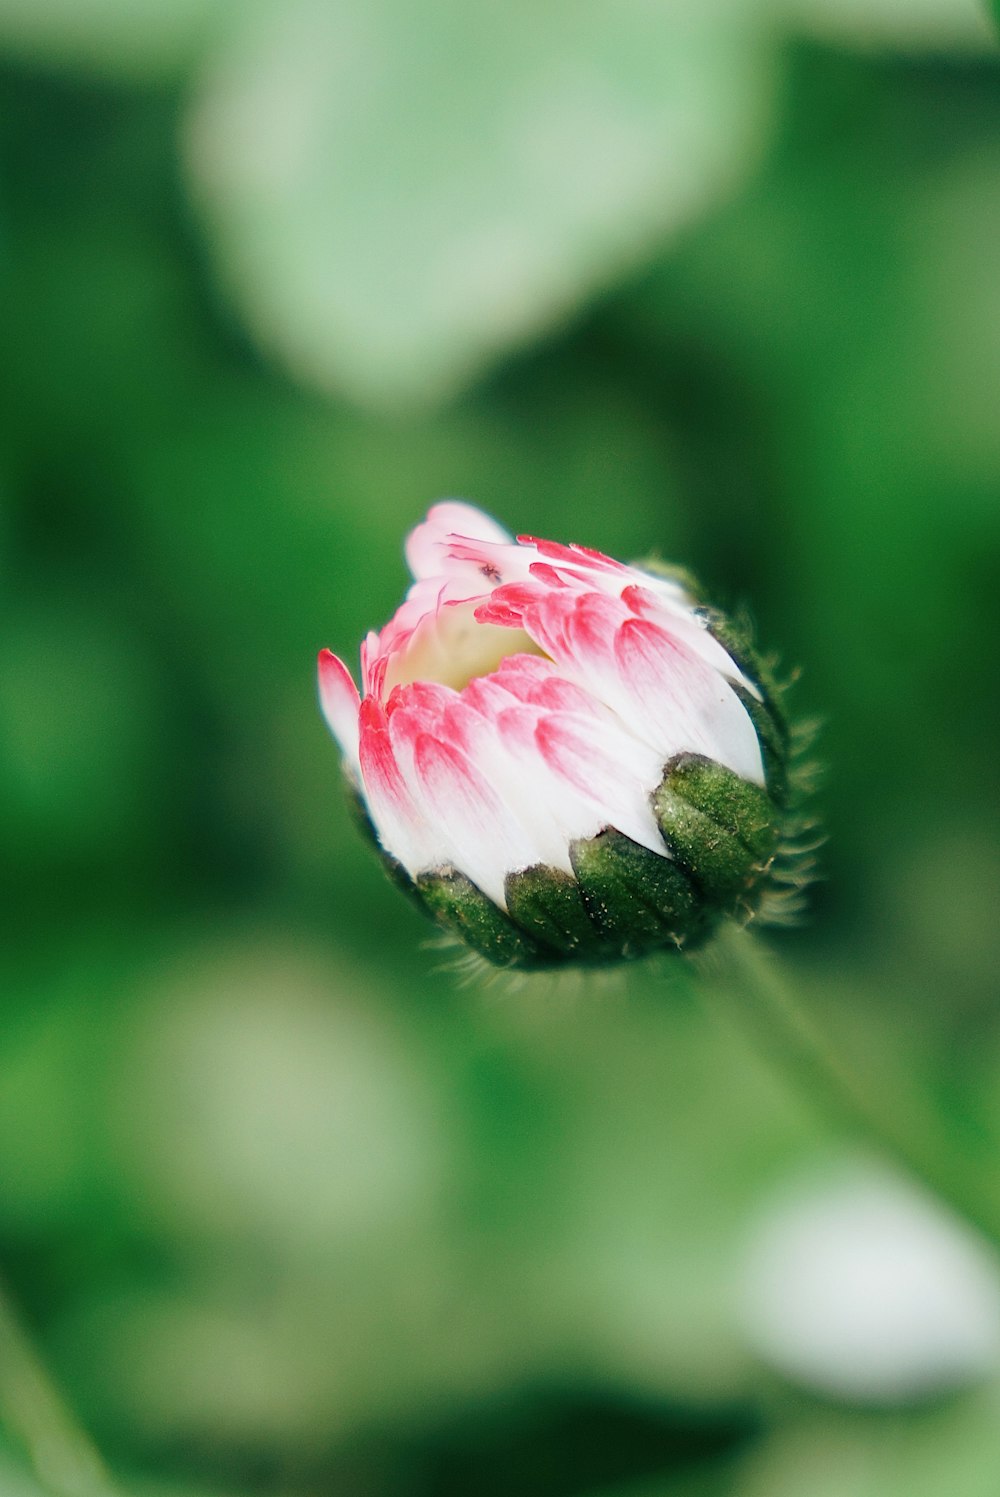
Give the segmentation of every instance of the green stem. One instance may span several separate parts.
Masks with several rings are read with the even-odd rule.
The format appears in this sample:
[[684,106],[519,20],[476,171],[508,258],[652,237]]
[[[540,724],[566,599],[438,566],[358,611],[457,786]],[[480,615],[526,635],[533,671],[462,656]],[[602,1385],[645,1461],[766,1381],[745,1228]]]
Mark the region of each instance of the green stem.
[[115,1490],[99,1456],[83,1429],[79,1426],[45,1370],[26,1333],[4,1287],[0,1283],[0,1421],[11,1438],[25,1449],[39,1482],[55,1497],[115,1497]]
[[728,923],[707,949],[700,966],[716,997],[726,997],[728,1006],[758,1043],[796,1082],[800,1090],[826,1113],[833,1124],[872,1144],[937,1194],[1000,1248],[1000,1208],[995,1200],[986,1199],[975,1178],[967,1177],[955,1155],[908,1120],[906,1126],[886,1108],[884,1095],[872,1096],[857,1077],[839,1058],[826,1038],[796,1000],[773,955],[759,935]]

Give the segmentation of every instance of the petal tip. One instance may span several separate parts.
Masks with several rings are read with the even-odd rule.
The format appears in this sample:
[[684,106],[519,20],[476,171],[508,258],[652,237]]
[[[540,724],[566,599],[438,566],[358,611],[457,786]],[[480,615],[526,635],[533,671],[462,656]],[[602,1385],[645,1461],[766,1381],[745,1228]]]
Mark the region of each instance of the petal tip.
[[361,698],[354,680],[346,666],[331,650],[324,648],[319,651],[317,661],[319,691],[321,708],[328,725],[346,755],[353,759],[357,759],[358,747],[359,717]]

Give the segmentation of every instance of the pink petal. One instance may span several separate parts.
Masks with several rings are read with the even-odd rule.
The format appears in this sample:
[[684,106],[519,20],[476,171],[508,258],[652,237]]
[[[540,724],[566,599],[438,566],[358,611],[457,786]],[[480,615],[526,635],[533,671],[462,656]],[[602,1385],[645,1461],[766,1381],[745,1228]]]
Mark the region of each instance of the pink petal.
[[516,699],[527,702],[535,699],[534,693],[543,689],[545,685],[558,679],[558,667],[550,660],[542,656],[520,653],[506,657],[489,679],[501,686]]
[[521,759],[527,754],[532,757],[537,756],[536,730],[541,716],[539,709],[523,704],[508,704],[497,713],[495,719],[496,727],[504,744],[508,750],[514,750]]
[[538,745],[548,767],[566,781],[598,811],[598,827],[612,826],[648,849],[665,856],[666,849],[652,814],[649,797],[661,778],[662,768],[659,756],[612,724],[570,714],[554,713],[542,716],[535,731]]
[[327,649],[322,649],[318,657],[319,692],[323,714],[345,757],[356,763],[359,749],[359,720],[360,698],[357,687],[348,669],[340,659]]
[[464,691],[460,694],[453,688],[432,682],[412,682],[394,689],[387,704],[387,715],[390,721],[394,742],[405,743],[412,753],[418,736],[427,734],[440,738],[467,752],[473,751],[473,733],[474,715]]
[[[536,583],[549,587],[562,588],[568,585],[563,571],[545,562],[534,562],[529,565],[529,574]],[[575,573],[571,574],[582,579],[583,574]]]
[[530,581],[503,584],[495,588],[490,595],[476,610],[476,617],[479,622],[497,624],[502,626],[519,625],[525,608],[538,601],[545,593],[545,589]]
[[607,657],[610,644],[616,624],[621,615],[621,606],[618,600],[601,593],[591,592],[578,595],[574,609],[565,616],[565,632],[575,659],[583,661],[591,657],[595,662]]
[[762,764],[756,732],[746,711],[723,674],[665,627],[635,617],[621,599],[605,592],[578,593],[551,588],[523,607],[522,626],[534,641],[557,665],[559,673],[619,716],[629,732],[660,752],[661,764],[678,752],[700,752],[722,763],[747,778],[762,784]]
[[593,836],[604,827],[613,826],[662,855],[667,852],[653,818],[649,796],[662,775],[658,757],[606,721],[597,717],[553,713],[535,705],[504,708],[497,716],[495,729],[518,769],[507,798],[522,819],[528,819],[540,842],[549,849],[544,860],[554,866],[567,868],[567,850],[577,838]]
[[664,598],[644,584],[632,583],[621,592],[622,599],[637,616],[653,618],[660,616],[664,608]]
[[659,623],[669,633],[685,644],[690,651],[729,680],[741,685],[760,700],[760,689],[740,669],[725,649],[709,631],[706,621],[696,611],[695,607],[678,588],[676,596],[667,591],[657,592],[643,585],[633,585],[623,590],[622,599],[635,615]]
[[590,716],[599,715],[603,706],[586,689],[563,677],[552,675],[546,680],[535,682],[527,699],[551,712],[572,712]]
[[619,600],[601,592],[578,593],[567,590],[544,592],[524,608],[523,626],[535,643],[557,663],[574,668],[568,672],[590,684],[586,673],[608,659],[615,629],[626,614]]
[[484,592],[503,584],[527,578],[534,553],[531,548],[523,548],[511,543],[501,544],[491,542],[470,540],[460,536],[450,536],[445,543],[444,554],[448,573],[466,577],[476,584],[475,591]]
[[476,610],[475,617],[479,623],[500,627],[515,628],[521,628],[521,611],[511,607],[502,602],[498,603],[491,603],[481,605]]
[[447,540],[452,536],[510,545],[511,536],[488,516],[476,508],[463,502],[451,500],[435,504],[429,511],[425,519],[410,532],[405,544],[406,561],[413,576],[418,579],[443,575],[446,570]]
[[665,759],[678,752],[691,751],[704,754],[759,785],[764,783],[763,766],[758,735],[745,707],[722,675],[698,658],[663,629],[648,621],[631,618],[622,625],[615,638],[615,655],[621,675],[632,696],[635,713],[644,724],[643,735],[663,744]]
[[417,735],[414,744],[414,766],[433,806],[451,822],[457,819],[467,823],[470,837],[492,831],[493,823],[503,812],[491,791],[474,768],[465,754],[455,747],[425,732]]
[[528,865],[536,860],[532,847],[523,836],[523,829],[471,760],[452,744],[426,733],[418,735],[413,748],[413,770],[419,783],[421,797],[450,850],[450,861],[501,907],[505,907],[505,879],[508,872]]
[[408,799],[391,744],[385,710],[376,699],[369,697],[363,701],[359,715],[359,754],[366,790],[375,790],[396,802],[401,812],[407,809]]
[[385,711],[376,700],[369,697],[363,701],[359,716],[360,731],[359,758],[366,802],[382,846],[413,875],[433,862],[434,850],[429,844],[422,819],[402,774],[391,742]]
[[361,672],[363,694],[381,697],[381,690],[386,668],[386,658],[380,649],[380,636],[375,632],[370,630],[361,644]]
[[527,535],[517,535],[518,544],[533,545],[541,556],[547,559],[578,567],[582,564],[598,571],[612,571],[616,573],[627,573],[630,569],[623,564],[594,549],[575,544],[567,545]]
[[551,590],[524,609],[523,626],[529,636],[551,659],[557,668],[554,674],[569,681],[606,709],[621,715],[632,731],[641,734],[635,723],[635,712],[631,692],[620,676],[620,670],[614,658],[614,639],[617,630],[629,616],[628,611],[618,598],[603,592],[582,593]]
[[497,672],[488,676],[476,678],[464,687],[461,694],[463,703],[474,712],[488,719],[493,719],[500,710],[518,700],[517,694],[512,689],[512,684],[508,678],[501,678]]

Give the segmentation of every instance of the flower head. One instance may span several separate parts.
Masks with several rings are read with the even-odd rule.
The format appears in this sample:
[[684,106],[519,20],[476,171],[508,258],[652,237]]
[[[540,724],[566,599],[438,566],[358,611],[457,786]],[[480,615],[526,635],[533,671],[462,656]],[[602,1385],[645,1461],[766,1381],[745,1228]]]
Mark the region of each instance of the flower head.
[[343,661],[324,649],[319,658],[321,703],[367,820],[391,869],[434,916],[497,964],[529,967],[622,960],[659,947],[691,947],[726,913],[747,918],[760,903],[776,851],[784,802],[788,733],[766,673],[747,642],[718,614],[697,602],[689,578],[666,569],[630,567],[588,548],[521,536],[515,541],[485,514],[461,502],[437,503],[407,539],[406,556],[415,581],[391,621],[361,645],[362,695]]

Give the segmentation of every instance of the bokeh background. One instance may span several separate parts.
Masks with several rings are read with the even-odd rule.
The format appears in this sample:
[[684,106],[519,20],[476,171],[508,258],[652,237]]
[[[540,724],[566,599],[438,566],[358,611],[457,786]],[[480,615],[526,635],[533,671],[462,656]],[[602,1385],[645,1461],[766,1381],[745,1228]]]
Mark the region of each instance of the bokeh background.
[[[3,843],[0,1044],[0,1267],[39,1349],[128,1492],[163,1497],[493,1497],[993,1497],[1000,1460],[996,1268],[935,1207],[861,1161],[716,1000],[668,963],[598,983],[463,984],[355,836],[313,690],[317,647],[345,654],[393,609],[405,584],[401,538],[435,497],[465,496],[514,528],[692,566],[721,602],[751,606],[761,643],[800,671],[796,710],[821,717],[827,845],[807,924],[772,939],[797,991],[864,1085],[1000,1208],[1000,1008],[997,1001],[996,681],[1000,474],[1000,67],[991,18],[971,0],[568,0],[483,7],[438,0],[0,0],[0,833]],[[42,1492],[12,1434],[0,1439],[0,1490],[18,1497]],[[912,1293],[883,1319],[910,1254]]]

